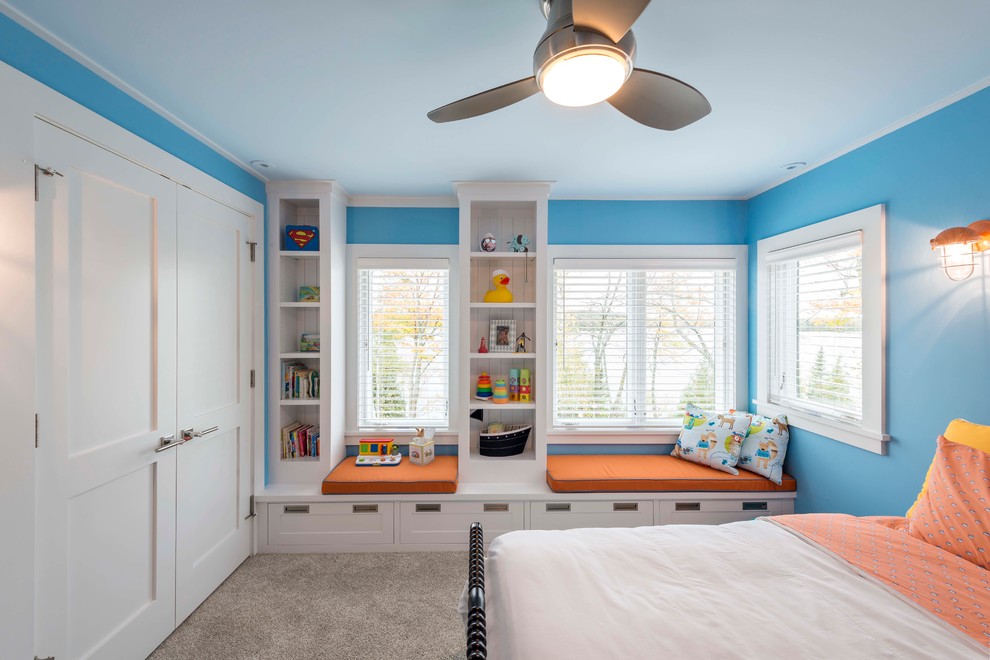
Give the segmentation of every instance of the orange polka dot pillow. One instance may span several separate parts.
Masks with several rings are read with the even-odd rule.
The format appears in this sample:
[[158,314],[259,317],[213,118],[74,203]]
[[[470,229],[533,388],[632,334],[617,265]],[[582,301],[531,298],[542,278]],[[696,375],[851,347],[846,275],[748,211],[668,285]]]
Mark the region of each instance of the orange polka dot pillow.
[[990,571],[990,454],[976,448],[952,442],[940,435],[935,456],[926,483],[926,489],[909,516],[909,531],[913,536],[943,549]]

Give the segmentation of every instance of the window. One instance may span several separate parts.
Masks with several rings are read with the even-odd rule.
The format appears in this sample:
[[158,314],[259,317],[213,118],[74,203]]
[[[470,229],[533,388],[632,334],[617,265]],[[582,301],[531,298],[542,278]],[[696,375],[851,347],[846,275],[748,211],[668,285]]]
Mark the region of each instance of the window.
[[449,327],[450,278],[448,261],[444,259],[359,259],[357,263],[358,285],[358,391],[357,403],[359,428],[410,428],[416,426],[448,427],[449,369],[450,344]]
[[772,413],[785,412],[793,425],[883,453],[882,423],[883,397],[882,206],[869,209],[759,241],[760,304],[758,310],[761,352],[758,376],[761,398],[759,405]]
[[635,427],[670,427],[679,425],[685,403],[692,402],[704,407],[726,409],[736,405],[737,331],[736,264],[734,260],[705,260],[670,262],[631,259],[587,260],[556,259],[554,263],[553,358],[553,424],[554,428]]

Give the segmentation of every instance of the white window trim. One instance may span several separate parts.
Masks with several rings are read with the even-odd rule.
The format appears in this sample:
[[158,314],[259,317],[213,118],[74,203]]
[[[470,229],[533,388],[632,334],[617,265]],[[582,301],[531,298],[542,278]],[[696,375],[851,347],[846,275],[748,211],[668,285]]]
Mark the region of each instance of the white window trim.
[[803,411],[795,411],[769,402],[769,359],[770,353],[768,315],[757,312],[757,391],[753,402],[759,413],[771,416],[782,413],[787,415],[789,425],[878,454],[885,454],[890,437],[886,433],[886,294],[885,247],[885,211],[883,205],[877,205],[761,240],[757,244],[757,310],[766,310],[770,306],[768,271],[770,253],[855,232],[861,232],[863,263],[863,309],[875,311],[863,315],[863,422],[858,425]]
[[[542,345],[551,347],[547,356],[548,382],[552,388],[555,360],[553,334],[556,303],[553,294],[553,273],[555,260],[621,260],[628,267],[633,268],[646,262],[653,266],[668,268],[701,268],[706,266],[702,260],[710,260],[707,266],[734,269],[736,281],[736,322],[735,407],[746,410],[748,398],[748,344],[747,261],[748,247],[744,245],[549,245],[547,251],[549,275],[546,279],[546,299],[549,305],[546,335],[542,339]],[[547,444],[673,444],[680,432],[680,426],[667,427],[637,428],[630,427],[574,429],[547,428]],[[552,420],[553,392],[544,398],[545,419]]]
[[456,332],[458,315],[457,302],[459,298],[458,245],[352,244],[348,244],[347,249],[347,271],[349,279],[347,286],[347,301],[346,368],[347,378],[345,436],[365,436],[377,433],[393,435],[415,432],[412,427],[407,429],[391,427],[358,428],[358,397],[357,376],[359,367],[358,322],[359,287],[358,260],[431,260],[442,259],[447,261],[450,275],[449,290],[449,314],[450,332],[448,364],[448,427],[438,430],[438,434],[457,434],[460,423],[460,401],[456,394],[459,390],[458,386],[459,340]]

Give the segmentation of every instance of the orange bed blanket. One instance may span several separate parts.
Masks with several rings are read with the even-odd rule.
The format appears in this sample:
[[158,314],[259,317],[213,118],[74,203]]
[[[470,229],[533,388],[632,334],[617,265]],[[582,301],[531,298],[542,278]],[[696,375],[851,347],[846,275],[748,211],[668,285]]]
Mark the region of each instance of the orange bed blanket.
[[860,518],[838,514],[803,514],[767,518],[855,567],[863,575],[879,582],[935,616],[990,649],[990,572],[966,560],[916,538],[906,532],[906,518]]

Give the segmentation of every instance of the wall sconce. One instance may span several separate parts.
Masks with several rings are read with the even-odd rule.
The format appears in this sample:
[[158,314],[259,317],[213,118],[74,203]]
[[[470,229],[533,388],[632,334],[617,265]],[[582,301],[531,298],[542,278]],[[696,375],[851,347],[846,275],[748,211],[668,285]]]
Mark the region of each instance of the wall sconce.
[[930,241],[931,249],[939,251],[938,260],[947,277],[954,281],[966,280],[975,270],[976,258],[979,253],[990,250],[990,220],[980,220],[972,223],[967,227],[953,227],[940,232],[935,238]]

